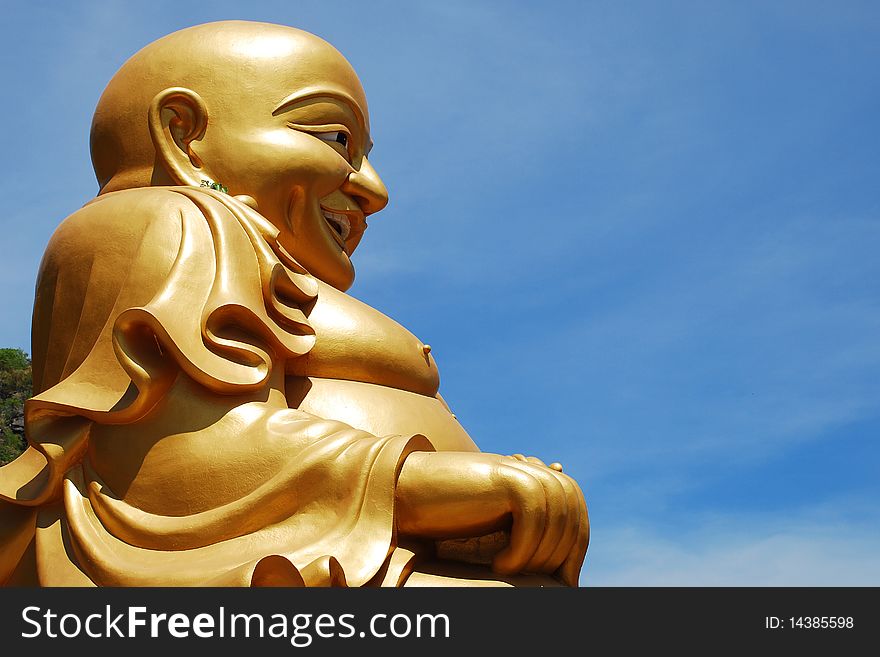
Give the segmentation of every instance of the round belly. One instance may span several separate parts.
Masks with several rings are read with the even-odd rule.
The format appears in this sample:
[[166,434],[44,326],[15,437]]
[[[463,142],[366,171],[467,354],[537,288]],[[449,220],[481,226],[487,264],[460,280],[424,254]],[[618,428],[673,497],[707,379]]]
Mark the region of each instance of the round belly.
[[354,427],[381,436],[392,434],[410,435],[419,434],[425,435],[438,451],[479,451],[474,442],[442,402],[435,398],[403,390],[367,383],[343,380],[311,377],[288,377],[286,381],[286,395],[290,406],[323,418],[341,421]]

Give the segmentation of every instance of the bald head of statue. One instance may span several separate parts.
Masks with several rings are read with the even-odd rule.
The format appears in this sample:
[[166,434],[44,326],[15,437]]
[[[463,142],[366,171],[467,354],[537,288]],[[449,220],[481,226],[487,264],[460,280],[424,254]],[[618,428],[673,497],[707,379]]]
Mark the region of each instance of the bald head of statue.
[[196,26],[170,34],[146,46],[127,61],[108,84],[95,111],[91,133],[92,159],[101,194],[138,187],[176,185],[203,186],[215,183],[259,211],[281,231],[280,241],[312,274],[345,291],[355,279],[350,257],[362,238],[368,216],[387,205],[387,190],[367,158],[372,144],[366,98],[358,77],[346,59],[327,42],[309,33],[291,27],[244,21],[225,21]]

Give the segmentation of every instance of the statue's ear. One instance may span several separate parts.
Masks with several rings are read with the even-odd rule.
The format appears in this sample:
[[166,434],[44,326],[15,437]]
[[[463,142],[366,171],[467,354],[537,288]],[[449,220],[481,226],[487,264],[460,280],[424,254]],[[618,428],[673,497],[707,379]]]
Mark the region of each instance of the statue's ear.
[[194,91],[180,87],[172,87],[159,92],[153,99],[150,106],[148,119],[150,132],[156,155],[157,165],[161,165],[174,184],[199,186],[202,179],[210,179],[201,160],[193,149],[193,143],[203,138],[207,125],[208,115],[204,100]]

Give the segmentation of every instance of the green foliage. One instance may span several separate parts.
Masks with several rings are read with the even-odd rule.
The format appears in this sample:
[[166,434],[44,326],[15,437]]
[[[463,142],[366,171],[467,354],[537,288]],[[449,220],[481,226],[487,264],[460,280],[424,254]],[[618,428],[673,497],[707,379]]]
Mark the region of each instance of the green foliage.
[[0,351],[0,371],[5,372],[21,369],[30,368],[30,360],[25,352],[20,349],[10,348],[2,348]]
[[25,352],[19,349],[7,349],[0,349],[0,465],[7,463],[17,457],[27,447],[24,435],[24,403],[32,394],[32,376],[30,360]]

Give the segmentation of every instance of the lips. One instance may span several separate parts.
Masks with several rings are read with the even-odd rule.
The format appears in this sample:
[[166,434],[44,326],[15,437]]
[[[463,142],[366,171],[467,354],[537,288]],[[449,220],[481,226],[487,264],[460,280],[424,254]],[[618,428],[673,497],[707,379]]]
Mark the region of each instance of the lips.
[[344,244],[351,233],[351,221],[347,215],[335,212],[322,208],[322,213],[325,220]]

